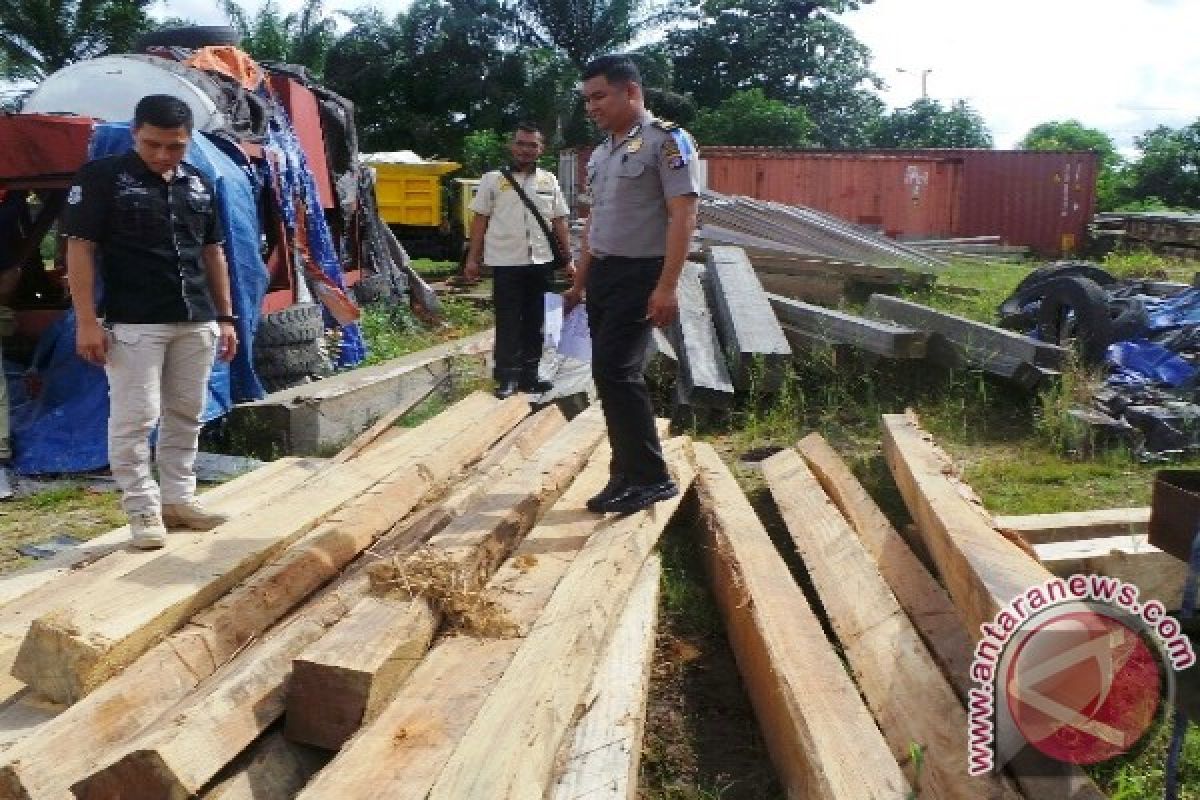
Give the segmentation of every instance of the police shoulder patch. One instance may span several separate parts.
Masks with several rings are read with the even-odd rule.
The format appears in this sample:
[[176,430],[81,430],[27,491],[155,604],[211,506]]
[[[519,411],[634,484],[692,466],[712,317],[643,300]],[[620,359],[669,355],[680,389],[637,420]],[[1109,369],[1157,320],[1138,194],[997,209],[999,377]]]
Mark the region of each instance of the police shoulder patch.
[[665,131],[671,131],[679,129],[678,124],[667,120],[654,119],[653,126]]

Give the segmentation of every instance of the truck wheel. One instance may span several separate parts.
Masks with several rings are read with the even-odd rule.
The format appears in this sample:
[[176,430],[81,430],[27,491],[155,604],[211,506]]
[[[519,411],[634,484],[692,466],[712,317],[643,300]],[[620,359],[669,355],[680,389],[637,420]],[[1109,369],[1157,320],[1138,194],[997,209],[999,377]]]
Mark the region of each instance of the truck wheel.
[[1040,339],[1067,347],[1075,347],[1083,363],[1089,365],[1103,362],[1106,349],[1113,340],[1113,324],[1108,293],[1097,283],[1085,277],[1074,276],[1054,279],[1045,285],[1040,307],[1037,332]]
[[210,25],[212,26],[190,26],[165,28],[143,34],[136,42],[134,50],[141,52],[151,47],[179,47],[195,49],[207,46],[240,45],[241,38],[237,30],[228,26]]
[[1038,321],[1038,313],[1036,308],[1026,311],[1026,307],[1041,300],[1049,283],[1060,278],[1079,277],[1088,279],[1101,286],[1111,285],[1116,281],[1113,276],[1098,266],[1089,262],[1073,261],[1060,261],[1035,269],[1016,286],[1011,294],[999,307],[1000,326],[1013,330],[1027,331],[1034,328]]
[[320,306],[312,303],[302,303],[262,317],[255,335],[256,348],[311,343],[320,339],[325,331]]

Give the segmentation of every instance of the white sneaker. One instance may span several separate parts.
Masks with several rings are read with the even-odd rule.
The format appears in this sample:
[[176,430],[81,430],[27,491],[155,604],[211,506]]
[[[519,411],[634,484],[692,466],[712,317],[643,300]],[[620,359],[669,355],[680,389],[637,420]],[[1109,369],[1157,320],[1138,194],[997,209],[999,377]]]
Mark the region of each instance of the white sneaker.
[[162,507],[162,520],[168,528],[177,529],[187,529],[197,531],[206,531],[211,530],[228,521],[228,515],[206,510],[197,500],[193,499],[185,503],[169,504],[164,503]]
[[167,531],[159,514],[154,511],[136,511],[129,514],[129,522],[132,544],[139,549],[156,549],[165,546]]

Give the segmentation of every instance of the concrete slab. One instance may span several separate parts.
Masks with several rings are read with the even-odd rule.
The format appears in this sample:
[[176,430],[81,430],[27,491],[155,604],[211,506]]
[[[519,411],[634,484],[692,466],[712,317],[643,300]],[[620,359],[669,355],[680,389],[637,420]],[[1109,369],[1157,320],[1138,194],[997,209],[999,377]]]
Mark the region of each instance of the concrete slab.
[[261,400],[235,405],[224,422],[224,441],[231,451],[267,459],[288,455],[328,455],[335,452],[386,413],[399,406],[414,406],[436,389],[449,386],[464,373],[482,374],[494,345],[494,331],[484,332],[373,366],[353,370],[311,383],[274,393]]

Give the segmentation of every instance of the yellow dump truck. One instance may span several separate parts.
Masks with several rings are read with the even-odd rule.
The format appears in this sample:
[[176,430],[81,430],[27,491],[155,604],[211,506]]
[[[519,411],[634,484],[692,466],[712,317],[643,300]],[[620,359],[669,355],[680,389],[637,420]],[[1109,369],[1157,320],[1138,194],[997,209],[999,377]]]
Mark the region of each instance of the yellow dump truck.
[[410,255],[460,261],[465,253],[471,217],[469,206],[478,184],[477,180],[455,179],[448,188],[443,186],[442,177],[460,168],[458,163],[447,161],[425,161],[406,150],[401,153],[367,154],[362,160],[375,171],[376,195],[380,216],[391,228]]

